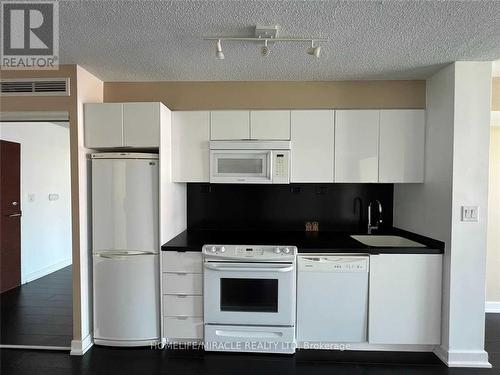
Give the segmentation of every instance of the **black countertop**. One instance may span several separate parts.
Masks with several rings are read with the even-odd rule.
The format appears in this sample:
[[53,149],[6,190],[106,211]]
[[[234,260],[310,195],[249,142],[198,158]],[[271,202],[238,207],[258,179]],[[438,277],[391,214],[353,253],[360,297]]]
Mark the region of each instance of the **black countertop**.
[[279,231],[253,231],[187,230],[172,239],[161,247],[162,251],[201,251],[203,245],[207,244],[230,245],[268,245],[297,246],[299,253],[357,253],[378,254],[382,253],[395,254],[441,254],[444,250],[444,243],[433,239],[395,228],[390,229],[379,234],[390,235],[398,235],[426,245],[426,247],[397,247],[383,248],[367,246],[351,238],[352,233],[327,231],[323,232]]

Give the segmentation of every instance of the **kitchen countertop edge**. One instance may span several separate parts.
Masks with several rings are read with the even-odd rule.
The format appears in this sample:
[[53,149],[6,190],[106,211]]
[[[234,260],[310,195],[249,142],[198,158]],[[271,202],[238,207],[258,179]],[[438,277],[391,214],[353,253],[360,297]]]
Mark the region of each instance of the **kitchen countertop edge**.
[[[391,228],[390,230],[380,234],[387,235],[398,235],[424,244],[427,247],[391,247],[381,248],[364,245],[355,240],[350,238],[350,234],[346,233],[326,232],[319,232],[317,242],[323,241],[318,238],[322,236],[331,241],[331,245],[320,243],[320,245],[314,244],[315,236],[304,232],[280,232],[281,236],[278,243],[267,240],[257,241],[253,245],[279,245],[297,246],[299,255],[302,254],[367,254],[371,255],[382,254],[444,254],[444,243],[440,241],[396,228]],[[175,251],[179,252],[194,251],[201,251],[203,244],[235,244],[234,241],[229,240],[225,242],[213,242],[214,236],[219,240],[224,237],[225,232],[228,238],[234,237],[234,232],[230,231],[185,230],[160,247],[162,251]],[[296,238],[286,242],[286,235],[287,233]],[[245,232],[245,234],[253,237],[256,232]],[[237,244],[246,245],[252,245],[251,243],[244,243],[240,242]]]

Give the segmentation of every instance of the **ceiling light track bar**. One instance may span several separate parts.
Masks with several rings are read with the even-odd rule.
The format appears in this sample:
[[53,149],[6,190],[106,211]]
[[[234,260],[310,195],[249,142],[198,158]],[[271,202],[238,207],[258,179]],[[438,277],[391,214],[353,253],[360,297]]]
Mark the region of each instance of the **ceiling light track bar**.
[[237,41],[260,42],[265,42],[263,41],[272,42],[325,42],[329,39],[321,38],[295,38],[291,37],[287,38],[270,38],[248,37],[203,37],[203,40],[218,41],[218,40],[223,41]]

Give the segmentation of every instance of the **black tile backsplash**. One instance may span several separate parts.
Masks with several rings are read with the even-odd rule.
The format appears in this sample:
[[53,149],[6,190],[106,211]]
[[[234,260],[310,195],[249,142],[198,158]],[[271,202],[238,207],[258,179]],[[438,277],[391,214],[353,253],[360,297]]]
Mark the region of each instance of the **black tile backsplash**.
[[[187,188],[187,211],[188,229],[228,230],[304,230],[304,221],[319,221],[319,230],[350,231],[366,231],[368,202],[377,199],[382,203],[384,228],[392,228],[393,214],[393,184],[296,184],[284,185],[218,184],[188,183]],[[360,205],[362,215],[360,220]]]

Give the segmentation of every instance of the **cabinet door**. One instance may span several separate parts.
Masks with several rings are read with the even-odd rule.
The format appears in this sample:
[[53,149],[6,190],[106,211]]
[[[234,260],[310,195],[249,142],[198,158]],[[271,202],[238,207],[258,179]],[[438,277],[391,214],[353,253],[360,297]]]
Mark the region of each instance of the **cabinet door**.
[[369,326],[368,343],[377,344],[427,344],[432,345],[440,343],[441,329],[441,292],[442,270],[442,255],[392,254],[370,256]]
[[211,111],[211,140],[235,140],[250,139],[250,115],[249,111]]
[[209,182],[209,111],[174,111],[172,114],[172,177],[174,182]]
[[102,148],[123,147],[122,108],[122,103],[90,103],[84,105],[84,118],[85,140],[85,146],[88,148]]
[[291,182],[334,182],[334,110],[295,110],[291,112],[291,141],[292,145],[291,150],[292,159]]
[[410,183],[423,182],[424,170],[425,124],[425,110],[382,110],[380,113],[380,146],[379,169],[379,182],[390,183]]
[[152,147],[159,147],[160,113],[160,103],[156,102],[147,102],[143,103],[123,103],[123,116],[124,146],[141,147],[147,148]]
[[364,182],[378,182],[379,114],[379,110],[339,110],[335,112],[335,182],[359,183]]
[[262,110],[260,111],[250,111],[250,117],[251,131],[250,135],[251,139],[260,140],[290,140],[290,110]]

